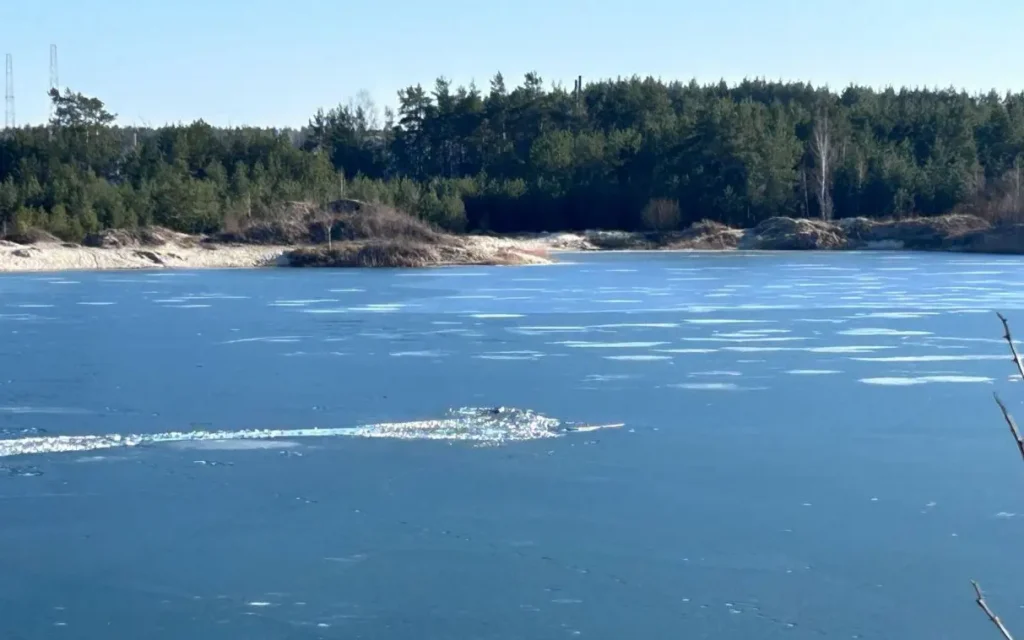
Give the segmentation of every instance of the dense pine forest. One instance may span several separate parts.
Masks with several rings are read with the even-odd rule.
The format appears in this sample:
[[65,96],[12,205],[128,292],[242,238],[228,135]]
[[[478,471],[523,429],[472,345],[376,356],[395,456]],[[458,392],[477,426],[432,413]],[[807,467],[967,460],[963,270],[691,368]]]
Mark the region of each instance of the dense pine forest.
[[120,127],[102,100],[71,91],[52,92],[53,116],[48,125],[8,130],[0,137],[0,223],[7,234],[37,226],[71,241],[102,228],[156,224],[191,233],[209,233],[278,214],[288,201],[328,202],[344,197],[389,204],[450,230],[529,231],[597,228],[634,230],[680,228],[703,218],[746,227],[772,216],[822,217],[935,215],[956,210],[1011,220],[1021,209],[1021,166],[1024,153],[1024,93],[975,95],[949,90],[877,90],[852,86],[838,93],[801,83],[746,81],[734,86],[628,78],[546,89],[539,75],[528,73],[520,85],[510,89],[499,73],[487,88],[454,86],[440,78],[430,90],[417,85],[400,91],[398,111],[379,110],[366,98],[315,113],[302,129],[215,128],[203,122],[146,129]]

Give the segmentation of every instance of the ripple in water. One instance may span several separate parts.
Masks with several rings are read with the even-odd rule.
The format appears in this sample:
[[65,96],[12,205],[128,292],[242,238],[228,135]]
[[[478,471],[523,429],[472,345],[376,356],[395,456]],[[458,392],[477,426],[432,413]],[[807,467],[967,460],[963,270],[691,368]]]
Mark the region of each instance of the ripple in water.
[[0,440],[0,457],[63,452],[86,451],[172,443],[338,437],[390,438],[394,439],[464,441],[498,444],[564,436],[569,433],[621,427],[623,424],[584,425],[565,422],[544,416],[531,410],[500,407],[496,408],[463,408],[450,410],[440,419],[393,423],[381,423],[354,427],[291,429],[253,429],[249,430],[169,432],[153,434],[129,434],[28,437]]

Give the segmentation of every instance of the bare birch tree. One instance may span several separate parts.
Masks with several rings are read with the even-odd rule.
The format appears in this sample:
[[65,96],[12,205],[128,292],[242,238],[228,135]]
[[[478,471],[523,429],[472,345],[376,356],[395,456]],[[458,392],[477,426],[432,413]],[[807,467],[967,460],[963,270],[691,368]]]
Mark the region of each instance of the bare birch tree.
[[823,108],[815,119],[810,144],[811,150],[815,163],[813,175],[815,193],[822,219],[832,220],[834,209],[831,191],[834,168],[839,156],[839,146],[835,140],[835,132],[827,109]]

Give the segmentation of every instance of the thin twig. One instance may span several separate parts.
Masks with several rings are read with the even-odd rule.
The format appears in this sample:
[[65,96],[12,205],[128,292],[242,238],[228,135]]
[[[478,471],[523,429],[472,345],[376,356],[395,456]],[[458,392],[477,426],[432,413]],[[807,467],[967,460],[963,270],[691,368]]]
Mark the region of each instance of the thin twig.
[[1008,343],[1017,368],[1023,380],[1024,380],[1024,363],[1022,363],[1021,358],[1016,349],[1012,338],[1007,319],[1002,314],[997,312],[997,315],[1003,324],[1004,330],[1004,338]]
[[997,394],[993,393],[994,397],[1015,440],[1023,458],[1024,458],[1024,437],[1023,439],[1015,421],[1008,411],[1008,410]]
[[991,610],[986,601],[981,590],[980,585],[975,581],[971,581],[976,593],[976,602],[986,615],[999,630],[1005,640],[1013,640],[1013,637],[1009,631],[997,615]]
[[[994,394],[995,400],[1001,411],[1022,456],[1024,459],[1024,440],[1015,422],[1006,407],[997,394]],[[1024,379],[1024,365],[1015,347],[1008,321],[1003,314],[996,312],[1003,325],[1004,329],[1004,338],[1008,344],[1015,363],[1023,381]]]

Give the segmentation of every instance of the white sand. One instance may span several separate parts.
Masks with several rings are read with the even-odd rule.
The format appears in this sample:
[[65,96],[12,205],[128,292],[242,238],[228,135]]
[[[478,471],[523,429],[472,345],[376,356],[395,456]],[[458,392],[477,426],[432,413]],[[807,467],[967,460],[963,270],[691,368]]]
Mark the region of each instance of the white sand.
[[[298,247],[251,245],[231,245],[190,242],[188,236],[182,236],[187,242],[172,241],[156,247],[135,246],[111,248],[101,248],[66,245],[61,243],[47,242],[24,246],[0,240],[0,272],[36,272],[86,270],[234,268],[252,268],[288,265],[284,253]],[[465,236],[463,245],[467,255],[454,261],[477,264],[483,255],[510,252],[516,254],[521,264],[549,264],[548,252],[553,249],[545,238],[527,239],[512,239],[477,236]]]
[[42,243],[26,246],[0,241],[0,272],[139,269],[182,268],[249,268],[275,265],[289,248],[280,246],[220,245],[187,246],[171,243],[152,248],[146,247],[99,248],[64,245],[57,243]]
[[596,248],[584,234],[568,232],[559,232],[557,233],[526,234],[504,237],[477,235],[466,236],[473,244],[486,248],[501,248],[527,252],[534,252],[585,251],[596,250]]

